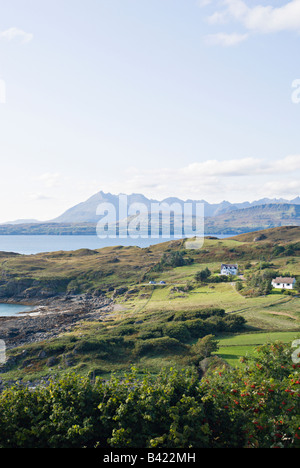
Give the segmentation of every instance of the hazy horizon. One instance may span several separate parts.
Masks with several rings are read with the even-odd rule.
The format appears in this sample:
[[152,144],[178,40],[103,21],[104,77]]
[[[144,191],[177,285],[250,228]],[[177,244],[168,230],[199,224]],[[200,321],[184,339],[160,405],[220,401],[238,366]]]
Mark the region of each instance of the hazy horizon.
[[[32,218],[23,218],[8,220],[5,222],[1,222],[0,224],[20,224],[23,222],[27,223],[44,222],[50,222],[58,218],[62,215],[67,211],[73,208],[77,205],[73,205],[69,207],[65,211],[59,214],[59,216],[54,218],[41,220]],[[283,202],[290,203],[300,196],[297,196],[292,199],[276,198],[272,199],[266,198],[251,200],[245,200],[242,202],[228,202],[228,200],[222,200],[221,202],[213,203],[210,205],[218,205],[224,203],[231,203],[232,205],[237,204],[245,204],[249,203],[250,204],[264,200],[270,201],[270,203],[278,201],[279,202]],[[147,199],[155,201],[160,203],[168,199],[178,199],[184,202],[192,201],[199,202],[204,202],[210,204],[210,203],[206,200],[201,199],[182,199],[175,197],[169,196],[171,197],[166,197],[161,199],[157,199],[152,197],[146,197]],[[82,203],[86,202],[91,198],[92,198],[99,193],[103,193],[103,195],[117,197],[121,195],[130,196],[132,195],[144,197],[144,194],[140,193],[124,194],[126,193],[113,194],[109,192],[105,193],[102,191],[100,191],[90,197],[86,200],[82,200],[78,205],[81,205]]]

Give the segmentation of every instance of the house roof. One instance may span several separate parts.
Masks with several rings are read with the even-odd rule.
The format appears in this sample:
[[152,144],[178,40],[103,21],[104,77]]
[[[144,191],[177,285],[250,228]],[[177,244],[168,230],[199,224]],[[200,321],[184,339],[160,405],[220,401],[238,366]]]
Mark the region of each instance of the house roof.
[[274,279],[273,282],[277,283],[281,283],[290,284],[294,283],[295,279],[296,278],[286,277],[278,277]]
[[236,268],[239,266],[236,264],[222,264],[221,267]]

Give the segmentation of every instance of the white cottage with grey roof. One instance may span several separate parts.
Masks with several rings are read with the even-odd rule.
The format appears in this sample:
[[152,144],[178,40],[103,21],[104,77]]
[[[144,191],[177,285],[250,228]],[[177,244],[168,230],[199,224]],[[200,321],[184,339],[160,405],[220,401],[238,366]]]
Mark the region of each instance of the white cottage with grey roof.
[[228,275],[226,276],[233,275],[237,275],[238,273],[238,265],[236,264],[222,264],[221,267],[221,275]]
[[296,279],[291,277],[276,277],[276,278],[272,280],[272,284],[273,288],[282,289],[294,289],[296,283]]

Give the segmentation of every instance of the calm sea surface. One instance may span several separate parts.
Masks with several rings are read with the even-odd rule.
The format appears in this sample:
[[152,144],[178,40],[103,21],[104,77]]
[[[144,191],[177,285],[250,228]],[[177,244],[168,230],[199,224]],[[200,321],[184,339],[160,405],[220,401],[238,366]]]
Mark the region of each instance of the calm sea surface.
[[31,308],[33,307],[16,304],[1,304],[0,302],[0,317],[7,316],[12,316],[21,313],[27,312],[33,309]]
[[[0,235],[0,251],[12,252],[29,255],[44,252],[67,251],[77,250],[82,248],[95,249],[99,249],[105,247],[118,245],[129,246],[136,245],[140,247],[147,247],[151,245],[167,241],[169,239],[155,239],[151,238],[145,239],[133,239],[129,238],[123,239],[100,239],[96,236],[91,235],[91,236],[86,235],[82,236],[72,235],[73,236],[47,235]],[[227,235],[216,235],[216,237],[221,238],[230,237]]]

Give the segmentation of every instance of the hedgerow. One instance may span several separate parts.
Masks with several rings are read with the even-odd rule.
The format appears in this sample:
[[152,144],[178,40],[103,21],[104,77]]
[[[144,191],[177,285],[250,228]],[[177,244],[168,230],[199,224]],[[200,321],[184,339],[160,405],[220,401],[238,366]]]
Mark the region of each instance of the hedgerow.
[[60,379],[53,378],[47,386],[39,386],[33,389],[18,385],[4,390],[0,395],[0,448],[105,448],[110,447],[123,448],[127,447],[158,448],[248,448],[300,448],[300,364],[292,358],[292,346],[277,342],[261,346],[253,358],[244,358],[241,367],[234,369],[220,366],[209,371],[200,379],[195,369],[164,371],[154,377],[145,372],[142,376],[133,368],[130,374],[117,379],[113,374],[108,382],[100,379],[93,381],[72,373]]

